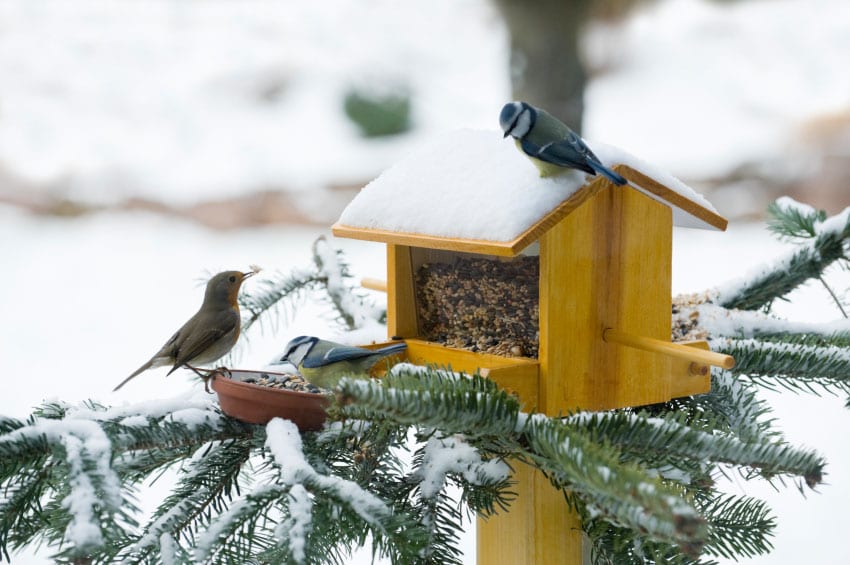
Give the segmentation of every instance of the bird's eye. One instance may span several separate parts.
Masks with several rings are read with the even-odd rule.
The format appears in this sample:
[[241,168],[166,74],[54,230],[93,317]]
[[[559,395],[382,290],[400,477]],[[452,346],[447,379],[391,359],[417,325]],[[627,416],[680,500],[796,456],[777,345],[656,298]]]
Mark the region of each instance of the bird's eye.
[[229,278],[229,280],[231,283],[236,282],[236,277],[233,275],[232,274]]

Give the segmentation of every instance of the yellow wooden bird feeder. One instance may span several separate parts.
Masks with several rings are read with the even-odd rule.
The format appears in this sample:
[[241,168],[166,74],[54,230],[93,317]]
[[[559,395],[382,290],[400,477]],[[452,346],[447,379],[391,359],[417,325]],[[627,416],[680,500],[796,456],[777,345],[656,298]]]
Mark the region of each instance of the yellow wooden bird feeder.
[[[676,397],[704,393],[710,389],[708,365],[731,368],[734,359],[709,351],[706,342],[671,343],[671,285],[673,225],[725,231],[727,223],[706,200],[671,176],[653,170],[620,151],[594,145],[595,152],[630,182],[619,187],[602,178],[571,171],[550,179],[540,179],[531,163],[497,132],[455,132],[392,167],[360,192],[333,227],[335,236],[386,243],[387,252],[388,337],[405,339],[411,362],[450,366],[455,370],[481,373],[518,394],[525,408],[554,416],[577,410],[601,410],[663,402]],[[495,269],[531,255],[539,259],[536,293],[538,301],[537,355],[509,356],[471,351],[436,343],[423,326],[421,289],[417,285],[417,273],[425,265],[454,264],[465,259],[491,259]],[[518,498],[509,512],[478,523],[478,563],[581,563],[581,534],[577,517],[569,512],[563,499],[541,474],[518,467],[516,475]],[[473,289],[478,282],[473,276],[465,285]],[[368,286],[379,287],[384,283],[373,280]]]

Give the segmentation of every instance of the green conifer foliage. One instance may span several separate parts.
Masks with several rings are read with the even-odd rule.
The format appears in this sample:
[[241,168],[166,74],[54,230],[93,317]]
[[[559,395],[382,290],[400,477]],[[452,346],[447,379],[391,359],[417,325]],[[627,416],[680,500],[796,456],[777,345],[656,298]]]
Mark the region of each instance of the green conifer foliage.
[[[517,399],[480,375],[459,375],[445,368],[398,365],[382,380],[342,379],[325,429],[301,434],[290,421],[275,419],[263,426],[243,424],[221,413],[212,394],[191,393],[166,401],[111,408],[92,403],[75,406],[54,402],[37,408],[27,421],[0,417],[0,552],[7,561],[19,547],[47,545],[57,561],[72,563],[345,563],[353,549],[370,543],[373,553],[398,564],[461,563],[459,535],[467,518],[511,511],[513,470],[527,464],[542,471],[581,517],[595,563],[712,563],[714,558],[743,558],[768,552],[776,520],[761,500],[722,492],[715,479],[727,473],[810,489],[822,483],[826,462],[819,454],[786,443],[759,396],[760,387],[846,394],[850,389],[850,332],[844,322],[817,328],[778,319],[769,312],[770,305],[807,280],[827,281],[830,268],[847,263],[850,210],[833,217],[784,199],[771,208],[771,229],[791,245],[788,256],[743,283],[675,302],[673,338],[700,331],[715,349],[736,356],[736,368],[712,373],[712,392],[661,404],[602,412],[580,412],[557,418],[523,412]],[[262,287],[241,299],[248,326],[272,319],[323,291],[343,328],[355,329],[386,314],[354,289],[347,266],[325,240],[314,245],[315,264],[310,268],[267,277]],[[166,474],[175,484],[149,517],[141,514],[139,500],[151,482]],[[837,313],[844,306],[832,288]]]

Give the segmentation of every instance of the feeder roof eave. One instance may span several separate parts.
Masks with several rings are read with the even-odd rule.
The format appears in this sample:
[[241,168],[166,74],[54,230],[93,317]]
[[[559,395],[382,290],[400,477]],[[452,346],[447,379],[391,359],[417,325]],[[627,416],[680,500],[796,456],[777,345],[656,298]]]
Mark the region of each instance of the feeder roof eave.
[[[332,226],[332,232],[335,236],[390,244],[502,256],[516,256],[588,199],[602,190],[620,188],[601,176],[595,179],[574,193],[511,241],[498,241],[479,239],[468,239],[345,225],[338,222]],[[728,221],[712,210],[663,185],[654,179],[631,167],[622,164],[612,167],[628,180],[631,187],[672,208],[674,212],[674,224],[688,227],[725,231]]]
[[674,212],[674,226],[687,227],[725,231],[728,225],[728,220],[712,209],[703,205],[668,187],[649,176],[627,165],[618,165],[613,168],[626,178],[632,186],[648,196],[671,207]]

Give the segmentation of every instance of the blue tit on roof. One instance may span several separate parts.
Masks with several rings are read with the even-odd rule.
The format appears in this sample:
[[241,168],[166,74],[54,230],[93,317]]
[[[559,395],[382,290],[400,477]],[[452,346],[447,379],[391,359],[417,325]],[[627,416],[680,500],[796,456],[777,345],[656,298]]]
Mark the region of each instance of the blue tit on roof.
[[579,135],[562,122],[544,110],[521,101],[507,103],[502,109],[499,118],[505,137],[510,135],[515,139],[517,146],[539,169],[541,177],[551,176],[562,173],[564,168],[580,170],[592,175],[600,174],[616,185],[627,185],[626,179],[614,171],[604,166]]

